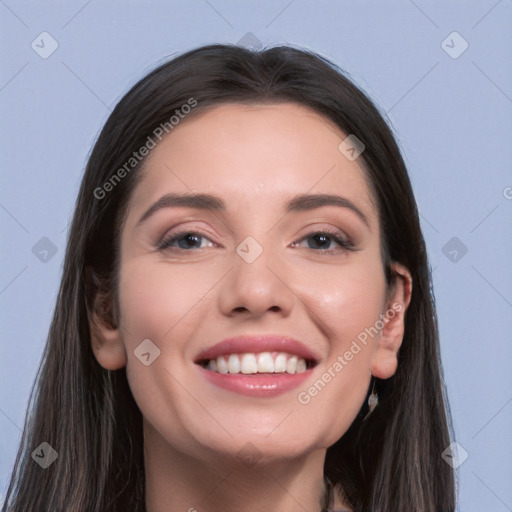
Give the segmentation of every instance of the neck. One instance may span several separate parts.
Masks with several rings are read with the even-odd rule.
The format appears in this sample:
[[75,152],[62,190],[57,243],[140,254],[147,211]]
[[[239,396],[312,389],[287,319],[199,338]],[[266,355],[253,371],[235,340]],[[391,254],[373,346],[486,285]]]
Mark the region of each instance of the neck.
[[255,512],[273,510],[288,512],[295,512],[299,510],[310,512],[320,512],[324,493],[323,467],[326,451],[322,449],[299,457],[271,461],[261,465],[257,462],[252,465],[230,455],[208,454],[200,458],[180,451],[173,447],[153,428],[144,419],[144,454],[146,481],[146,512],[167,512],[172,511],[195,512]]

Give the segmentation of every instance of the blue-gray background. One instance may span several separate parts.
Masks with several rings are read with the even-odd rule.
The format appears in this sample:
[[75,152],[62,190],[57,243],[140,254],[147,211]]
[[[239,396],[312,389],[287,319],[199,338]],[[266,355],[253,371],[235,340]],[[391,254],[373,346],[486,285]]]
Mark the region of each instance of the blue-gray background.
[[457,441],[470,456],[457,468],[461,512],[512,511],[512,373],[509,366],[512,355],[512,0],[450,1],[414,0],[370,2],[283,0],[272,1],[196,0],[188,2],[85,1],[47,2],[4,0],[0,3],[2,58],[0,82],[2,185],[0,195],[2,242],[0,273],[1,336],[0,429],[0,495],[4,494],[18,445],[30,390],[42,352],[57,292],[68,225],[86,158],[93,142],[113,106],[135,81],[168,57],[206,43],[227,42],[247,45],[288,43],[317,51],[340,65],[385,111],[399,140],[413,181],[432,267],[439,317],[444,368]]

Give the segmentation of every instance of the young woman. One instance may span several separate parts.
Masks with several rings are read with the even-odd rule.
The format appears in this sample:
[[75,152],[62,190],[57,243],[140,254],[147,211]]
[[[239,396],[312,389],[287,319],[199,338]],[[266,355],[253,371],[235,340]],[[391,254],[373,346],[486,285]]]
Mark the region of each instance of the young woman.
[[211,45],[192,50],[155,69],[132,88],[113,110],[91,153],[79,193],[65,257],[61,287],[3,511],[23,512],[188,511],[407,511],[438,512],[455,510],[454,474],[440,455],[450,443],[449,417],[442,379],[437,324],[427,256],[410,181],[396,142],[376,107],[333,63],[311,52],[284,46],[256,52],[230,45]]

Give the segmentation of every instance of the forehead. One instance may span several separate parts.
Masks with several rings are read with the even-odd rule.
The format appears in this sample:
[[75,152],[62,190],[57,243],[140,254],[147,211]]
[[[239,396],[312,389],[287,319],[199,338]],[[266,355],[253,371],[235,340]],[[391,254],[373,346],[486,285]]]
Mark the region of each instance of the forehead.
[[237,207],[244,204],[244,210],[270,208],[298,194],[313,193],[338,193],[355,200],[371,214],[376,214],[373,199],[361,158],[351,161],[339,150],[340,143],[347,137],[333,121],[305,106],[293,103],[273,104],[228,104],[216,105],[182,120],[147,156],[143,168],[143,174],[131,200],[135,213],[140,213],[144,206],[170,191],[214,193],[223,197],[227,203]]

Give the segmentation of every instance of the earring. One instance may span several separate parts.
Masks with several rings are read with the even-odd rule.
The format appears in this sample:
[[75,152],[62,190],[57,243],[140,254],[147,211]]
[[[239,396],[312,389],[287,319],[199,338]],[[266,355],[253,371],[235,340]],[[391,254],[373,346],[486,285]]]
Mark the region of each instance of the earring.
[[376,380],[374,378],[373,382],[372,391],[367,401],[369,409],[366,415],[363,419],[364,420],[370,415],[378,404],[378,395],[375,390],[375,384]]

